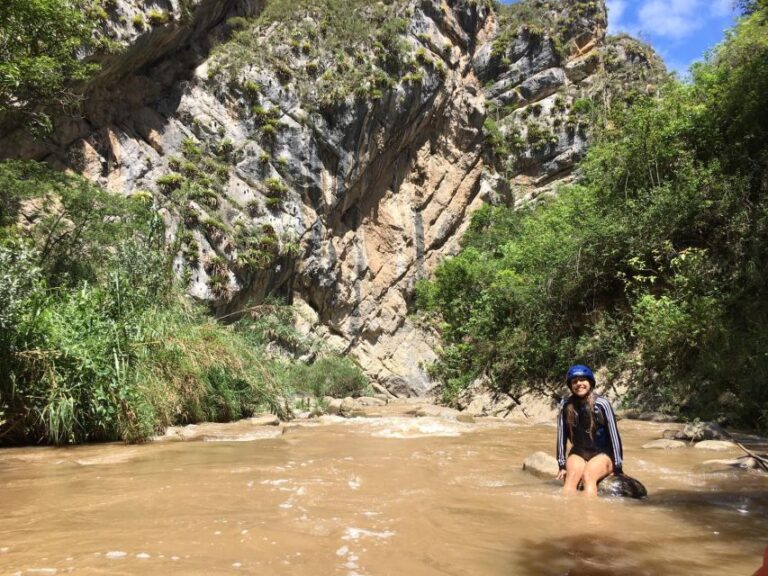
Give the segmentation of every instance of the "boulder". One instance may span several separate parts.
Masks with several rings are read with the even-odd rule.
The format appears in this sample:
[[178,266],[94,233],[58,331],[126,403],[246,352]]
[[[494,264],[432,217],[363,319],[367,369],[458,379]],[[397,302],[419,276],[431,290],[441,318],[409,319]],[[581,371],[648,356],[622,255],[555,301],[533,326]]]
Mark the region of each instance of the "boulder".
[[466,412],[460,412],[456,417],[457,421],[463,423],[470,424],[474,424],[475,420],[474,416],[470,413]]
[[388,400],[374,397],[359,397],[355,399],[355,402],[358,407],[373,406],[385,406],[387,403]]
[[542,451],[538,451],[528,456],[523,463],[522,469],[540,478],[551,479],[557,475],[559,468],[556,458],[550,454]]
[[459,413],[456,409],[433,405],[423,405],[412,411],[412,414],[417,417],[431,417],[457,420]]
[[688,445],[684,442],[679,440],[665,439],[659,439],[647,443],[642,446],[645,449],[667,449],[684,448]]
[[695,422],[685,426],[682,431],[682,438],[678,439],[685,439],[697,442],[704,440],[730,440],[730,435],[720,426],[713,422]]
[[598,493],[603,496],[607,496],[624,497],[638,499],[643,499],[647,497],[647,491],[643,484],[636,479],[624,474],[613,474],[603,479],[598,485]]
[[669,440],[675,440],[693,442],[697,442],[713,440],[719,440],[726,441],[731,439],[730,434],[717,424],[709,422],[686,424],[682,429],[668,429],[663,431],[662,438]]
[[326,414],[337,416],[341,414],[341,408],[342,400],[337,398],[329,397],[324,397],[325,410]]
[[705,440],[695,444],[695,448],[699,449],[716,451],[720,451],[735,450],[739,448],[732,442],[720,440]]
[[349,418],[354,417],[365,417],[366,414],[361,405],[353,397],[346,397],[341,402],[339,408],[339,415]]
[[257,414],[247,420],[253,425],[262,426],[276,426],[280,425],[280,419],[275,414],[267,413],[263,413],[261,414]]
[[748,456],[742,456],[742,457],[726,459],[714,459],[704,461],[700,466],[707,471],[721,471],[725,468],[734,468],[748,470],[760,470],[759,464],[755,458]]
[[[643,484],[637,480],[624,474],[615,474],[605,477],[598,485],[598,493],[603,496],[611,496],[641,499],[647,497],[647,491]],[[539,451],[528,456],[523,463],[523,470],[543,479],[552,479],[558,474],[559,467],[555,457],[543,451]]]

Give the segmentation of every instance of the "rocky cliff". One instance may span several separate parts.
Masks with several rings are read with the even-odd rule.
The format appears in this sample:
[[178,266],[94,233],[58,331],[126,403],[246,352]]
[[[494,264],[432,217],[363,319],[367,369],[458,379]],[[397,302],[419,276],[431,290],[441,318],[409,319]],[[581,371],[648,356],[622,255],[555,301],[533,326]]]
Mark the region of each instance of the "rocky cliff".
[[456,252],[470,213],[485,202],[525,203],[571,175],[609,101],[656,88],[664,69],[649,48],[629,38],[605,38],[606,12],[603,1],[570,0],[550,1],[530,0],[503,10],[479,0],[393,0],[385,3],[320,1],[175,0],[149,10],[136,0],[109,1],[104,32],[122,49],[103,60],[101,72],[87,87],[81,117],[57,119],[54,133],[46,140],[33,140],[20,129],[0,139],[0,157],[32,157],[81,172],[116,193],[150,195],[168,223],[168,239],[176,254],[174,266],[194,297],[210,302],[217,313],[230,315],[274,295],[296,304],[297,323],[354,356],[379,386],[399,395],[425,394],[431,385],[424,368],[434,357],[435,339],[408,319],[415,281],[429,275],[439,260]]

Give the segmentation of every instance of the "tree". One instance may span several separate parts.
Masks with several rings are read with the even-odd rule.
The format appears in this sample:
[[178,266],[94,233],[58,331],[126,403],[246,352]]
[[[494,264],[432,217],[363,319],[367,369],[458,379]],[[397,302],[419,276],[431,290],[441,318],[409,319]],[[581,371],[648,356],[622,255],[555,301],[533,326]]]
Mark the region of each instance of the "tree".
[[72,83],[87,78],[96,68],[95,64],[87,63],[82,57],[92,42],[94,25],[88,9],[90,5],[89,0],[4,0],[0,9],[0,122],[19,116],[31,118],[33,128],[45,127],[49,121],[44,113],[46,109],[67,109],[77,101],[77,96],[71,88]]

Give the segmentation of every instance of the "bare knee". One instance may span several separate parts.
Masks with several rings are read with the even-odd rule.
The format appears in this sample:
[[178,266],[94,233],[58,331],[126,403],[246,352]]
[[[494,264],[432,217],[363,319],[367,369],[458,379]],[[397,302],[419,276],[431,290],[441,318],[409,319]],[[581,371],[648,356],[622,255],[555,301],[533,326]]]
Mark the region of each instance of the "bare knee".
[[588,463],[583,472],[583,476],[585,483],[596,483],[610,474],[613,470],[613,465],[610,459],[606,456],[601,455],[593,459]]

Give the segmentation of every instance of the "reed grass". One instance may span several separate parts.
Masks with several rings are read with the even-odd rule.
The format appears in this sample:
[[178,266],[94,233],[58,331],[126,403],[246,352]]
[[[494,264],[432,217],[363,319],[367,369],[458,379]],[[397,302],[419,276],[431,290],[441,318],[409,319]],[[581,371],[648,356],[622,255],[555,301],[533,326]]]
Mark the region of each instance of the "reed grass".
[[[0,162],[0,285],[5,287],[0,298],[0,445],[39,443],[59,444],[113,440],[142,442],[170,425],[209,421],[228,421],[268,410],[285,419],[291,416],[288,397],[308,385],[320,393],[332,389],[331,384],[317,384],[320,372],[333,381],[334,365],[343,391],[366,384],[359,369],[348,361],[324,359],[317,342],[294,333],[288,308],[274,304],[258,308],[260,312],[228,325],[214,319],[202,305],[194,303],[175,286],[160,219],[144,198],[138,204],[112,196],[80,178],[53,172],[35,163]],[[22,207],[37,207],[36,226],[20,227],[18,216]],[[313,368],[295,359],[299,355],[321,358]],[[285,357],[268,353],[268,343],[285,350]]]

